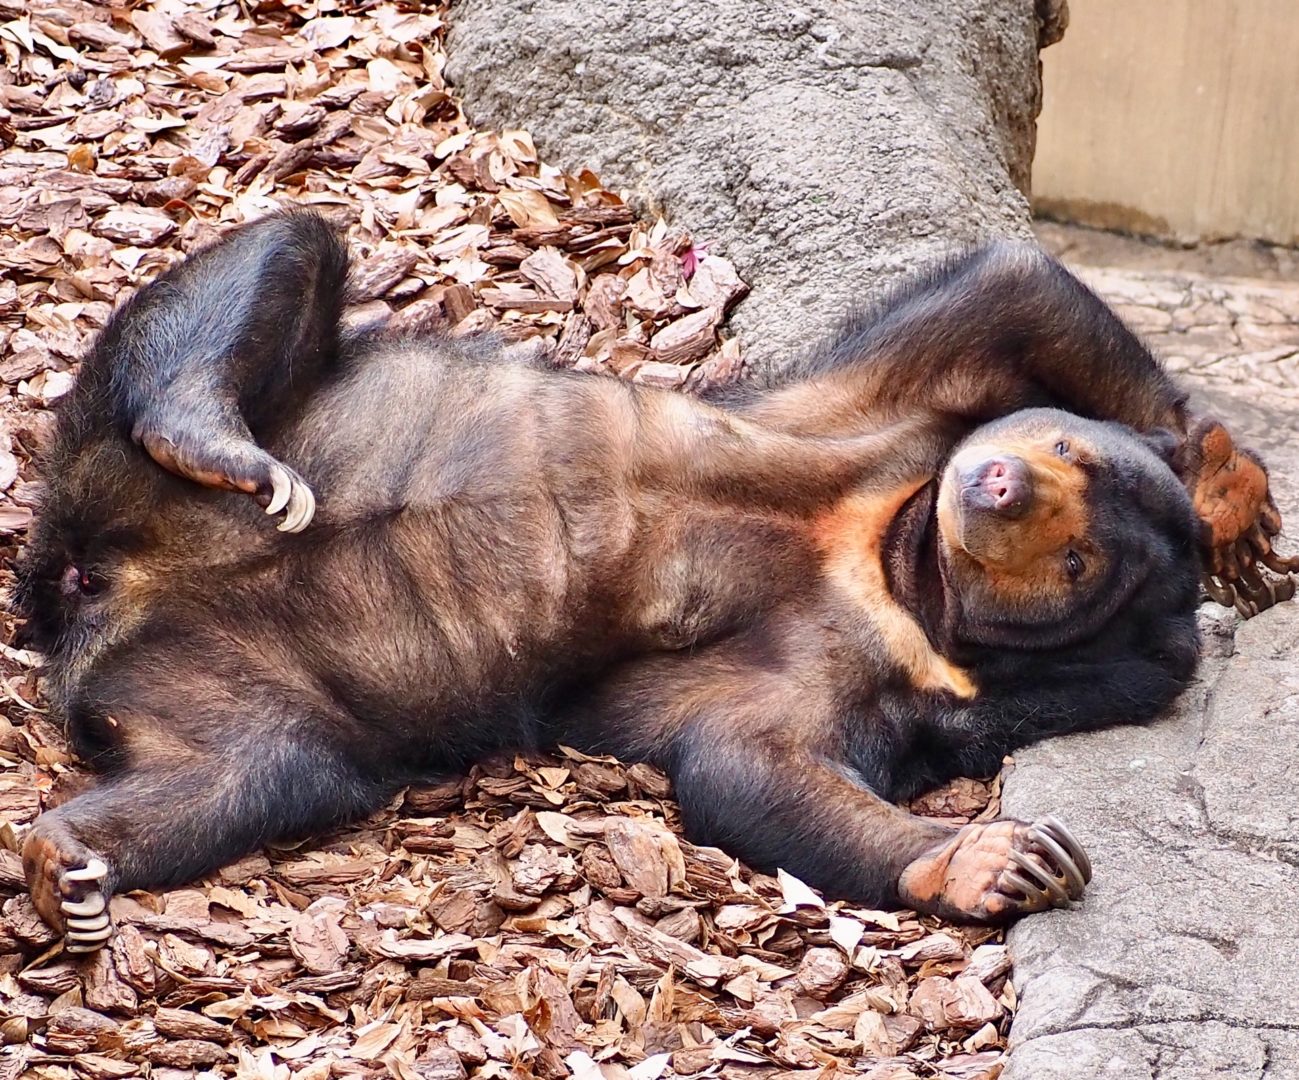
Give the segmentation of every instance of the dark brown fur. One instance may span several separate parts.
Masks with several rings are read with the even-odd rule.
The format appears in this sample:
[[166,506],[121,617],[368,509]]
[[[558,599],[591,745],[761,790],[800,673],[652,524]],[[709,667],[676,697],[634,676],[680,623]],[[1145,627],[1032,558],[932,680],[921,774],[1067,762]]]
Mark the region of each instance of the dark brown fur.
[[[464,765],[485,750],[555,739],[658,762],[673,775],[691,830],[763,865],[783,864],[828,891],[878,903],[897,901],[903,869],[946,851],[947,835],[887,802],[960,771],[990,772],[1007,750],[1048,733],[1149,718],[1182,687],[1194,664],[1195,521],[1183,486],[1130,429],[1187,431],[1182,395],[1109,310],[1043,255],[1015,247],[976,254],[916,284],[877,317],[859,319],[787,384],[715,403],[507,362],[485,345],[337,334],[344,256],[319,218],[295,213],[247,227],[138,294],[105,331],[62,408],[48,501],[22,569],[18,600],[34,644],[50,653],[52,684],[78,754],[104,774],[100,786],[39,819],[24,852],[38,908],[57,923],[59,900],[82,895],[66,871],[104,859],[108,891],[185,882],[264,842],[306,834],[367,813],[401,785]],[[996,559],[963,539],[943,500],[964,482],[947,465],[974,430],[974,443],[1020,452],[1053,493],[1025,520],[982,520],[982,532],[1034,543],[1032,560]],[[915,869],[905,898],[944,913],[998,919],[1035,907],[998,876],[1015,845],[1052,864],[1020,826],[1006,826],[1004,842],[979,844],[992,884],[927,895]],[[278,534],[262,515],[277,466],[314,489],[319,512],[301,535]],[[1061,572],[1070,547],[1086,546],[1093,573],[1083,581]],[[1063,437],[1092,458],[1051,456]]]

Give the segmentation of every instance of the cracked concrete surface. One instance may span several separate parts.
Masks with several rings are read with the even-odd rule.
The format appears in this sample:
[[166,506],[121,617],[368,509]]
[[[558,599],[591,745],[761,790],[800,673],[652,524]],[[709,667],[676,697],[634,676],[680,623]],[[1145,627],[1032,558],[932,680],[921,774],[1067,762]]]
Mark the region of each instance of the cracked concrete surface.
[[[1299,707],[1299,603],[1290,602],[1247,622],[1212,604],[1201,609],[1206,652],[1198,680],[1169,716],[1151,726],[1058,739],[1021,753],[1005,791],[1004,810],[1022,818],[1057,812],[1088,846],[1096,876],[1080,908],[1028,918],[1010,934],[1020,1006],[1012,1031],[1010,1064],[1002,1080],[1202,1080],[1299,1080]],[[1299,284],[1281,281],[1211,280],[1186,272],[1079,268],[1194,389],[1196,399],[1265,456],[1291,537],[1299,535]]]

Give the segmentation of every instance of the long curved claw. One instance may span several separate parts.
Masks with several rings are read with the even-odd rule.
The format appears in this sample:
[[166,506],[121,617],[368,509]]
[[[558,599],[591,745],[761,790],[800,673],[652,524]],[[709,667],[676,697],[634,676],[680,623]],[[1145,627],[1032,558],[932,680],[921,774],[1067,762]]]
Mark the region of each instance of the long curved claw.
[[95,934],[101,931],[108,931],[102,935],[106,938],[111,933],[109,917],[106,910],[102,910],[99,915],[91,918],[77,919],[71,918],[64,920],[70,935],[74,932],[79,936],[83,936],[87,934]]
[[104,910],[104,903],[102,895],[96,891],[88,894],[86,899],[79,902],[65,901],[61,903],[60,909],[67,919],[75,919],[91,917],[96,915]]
[[64,899],[60,905],[64,926],[66,951],[73,954],[90,953],[99,949],[113,936],[113,928],[105,895],[101,889],[96,888],[83,892],[81,887],[88,884],[97,885],[103,882],[108,872],[107,864],[97,858],[91,858],[84,867],[67,870],[60,876],[64,887],[79,894],[81,899]]
[[1272,582],[1264,578],[1256,565],[1251,565],[1242,569],[1241,579],[1243,588],[1239,587],[1244,596],[1252,602],[1260,611],[1272,607],[1277,601],[1277,594]]
[[1085,885],[1091,881],[1093,872],[1091,861],[1082,845],[1070,830],[1055,815],[1048,815],[1033,825],[1033,829],[1044,831],[1062,847],[1079,872]]
[[1238,576],[1233,580],[1224,573],[1221,581],[1210,574],[1204,574],[1201,579],[1202,588],[1211,599],[1224,606],[1235,608],[1242,617],[1248,619],[1282,602],[1292,599],[1296,593],[1296,582],[1285,564],[1263,554],[1258,561],[1281,576],[1275,579],[1262,576],[1257,564],[1241,567]]
[[[1246,617],[1268,609],[1283,601],[1291,599],[1295,593],[1295,581],[1288,573],[1284,573],[1278,578],[1265,577],[1258,564],[1252,563],[1241,569],[1240,580],[1232,584],[1237,595],[1236,607]],[[1266,567],[1267,563],[1265,554],[1261,561]]]
[[1294,573],[1299,573],[1299,555],[1286,557],[1278,555],[1270,546],[1260,554],[1260,560],[1267,568],[1280,575],[1288,575]]
[[281,532],[298,533],[304,530],[313,519],[316,505],[314,495],[310,487],[299,478],[295,477],[284,520],[276,527]]
[[98,915],[86,918],[65,918],[65,949],[71,953],[85,953],[95,951],[113,936],[113,928],[106,904],[101,893],[95,892],[90,897],[98,899],[100,909]]
[[1053,902],[1047,891],[1026,879],[1014,871],[1004,871],[1001,880],[1004,885],[1021,894],[1024,898],[1027,910],[1033,910],[1045,906],[1060,906]]
[[310,524],[315,512],[315,497],[306,481],[289,467],[281,463],[247,437],[227,437],[194,444],[192,440],[173,438],[161,430],[138,425],[133,434],[156,463],[172,473],[205,487],[251,495],[271,517],[285,512],[285,518],[277,528],[286,532],[300,532]]
[[1050,834],[1047,830],[1035,825],[1029,829],[1029,836],[1032,841],[1046,850],[1053,864],[1060,870],[1064,880],[1064,886],[1069,896],[1080,896],[1085,888],[1086,882],[1081,869],[1065,850]]
[[84,867],[65,871],[62,876],[65,880],[74,882],[93,881],[100,881],[107,875],[108,869],[105,863],[97,858],[91,858]]
[[918,910],[957,920],[1000,923],[1051,907],[1064,907],[1081,898],[1092,871],[1090,862],[1073,835],[1053,817],[1031,824],[1010,819],[966,825],[908,864],[897,878],[898,897]]
[[[302,532],[313,521],[316,505],[314,494],[305,480],[288,468],[277,463],[271,466],[270,475],[271,494],[264,511],[269,517],[284,511],[284,520],[276,527],[280,531],[290,533]],[[264,491],[260,497],[266,498]]]
[[272,496],[264,512],[269,516],[273,516],[283,510],[288,503],[293,490],[292,478],[286,469],[276,465],[271,470]]
[[1294,596],[1295,582],[1290,576],[1279,578],[1265,578],[1261,579],[1263,583],[1261,591],[1266,599],[1265,607],[1271,607]]
[[1286,579],[1299,572],[1299,556],[1283,557],[1273,550],[1273,539],[1280,534],[1283,521],[1269,486],[1268,473],[1255,453],[1237,445],[1222,423],[1206,416],[1195,421],[1188,430],[1184,479],[1201,522],[1204,569],[1216,582],[1205,581],[1206,590],[1216,602],[1233,607],[1246,619],[1294,595],[1294,582],[1274,582],[1261,576],[1258,567],[1264,567]]
[[1233,585],[1220,583],[1213,575],[1206,573],[1201,577],[1201,586],[1212,600],[1225,607],[1234,607],[1236,603],[1236,593]]
[[[1043,891],[1043,895],[1052,906],[1064,906],[1068,904],[1070,896],[1062,882],[1033,859],[1018,850],[1012,849],[1008,854],[1010,861],[1020,870],[1031,877],[1034,884]],[[1011,870],[1006,876],[1006,880],[1017,888],[1021,888],[1025,881],[1023,876]]]

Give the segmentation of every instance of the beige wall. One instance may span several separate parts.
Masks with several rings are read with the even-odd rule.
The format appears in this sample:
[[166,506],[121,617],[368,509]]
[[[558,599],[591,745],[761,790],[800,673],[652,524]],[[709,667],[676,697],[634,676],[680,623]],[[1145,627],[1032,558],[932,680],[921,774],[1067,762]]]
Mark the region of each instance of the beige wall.
[[1299,245],[1299,0],[1070,0],[1071,20],[1063,41],[1043,52],[1045,95],[1033,172],[1034,205],[1044,216],[1186,241],[1241,236]]

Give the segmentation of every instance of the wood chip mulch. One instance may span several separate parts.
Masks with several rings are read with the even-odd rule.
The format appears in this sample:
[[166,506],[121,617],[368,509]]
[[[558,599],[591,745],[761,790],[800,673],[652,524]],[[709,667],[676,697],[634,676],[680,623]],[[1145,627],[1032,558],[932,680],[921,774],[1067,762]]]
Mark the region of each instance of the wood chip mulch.
[[[39,657],[0,644],[0,1078],[240,1077],[247,1080],[573,1076],[589,1080],[859,1074],[873,1080],[992,1080],[1001,1070],[1014,995],[999,934],[823,901],[794,878],[753,874],[722,853],[683,841],[666,779],[657,771],[562,749],[551,756],[494,758],[453,782],[409,791],[364,825],[296,848],[256,854],[191,888],[114,899],[118,937],[94,958],[69,959],[27,901],[17,854],[25,825],[82,783],[40,694]],[[727,309],[746,291],[733,266],[679,229],[643,219],[588,171],[568,176],[542,162],[525,131],[475,131],[442,80],[444,3],[176,0],[117,6],[73,0],[0,0],[0,557],[17,554],[40,489],[30,461],[50,432],[50,404],[68,390],[85,343],[129,291],[217,232],[286,200],[317,205],[345,225],[359,259],[349,318],[460,334],[493,328],[510,341],[533,341],[558,364],[674,388],[735,379],[743,365],[738,341],[719,332]],[[999,783],[961,780],[920,801],[917,811],[951,821],[996,816]]]

